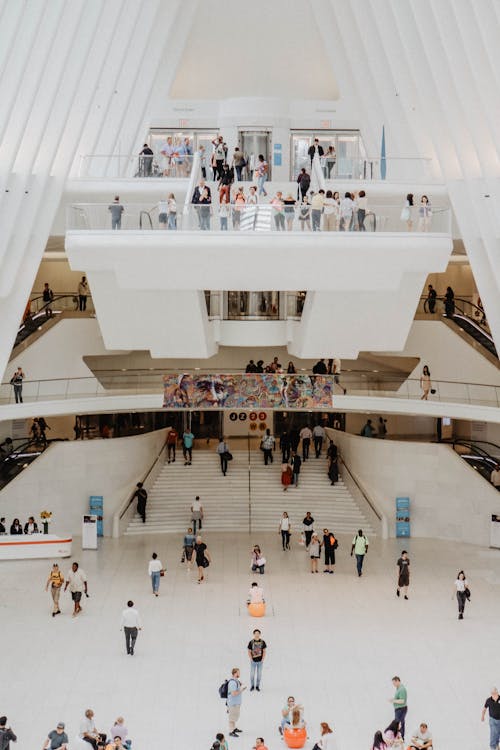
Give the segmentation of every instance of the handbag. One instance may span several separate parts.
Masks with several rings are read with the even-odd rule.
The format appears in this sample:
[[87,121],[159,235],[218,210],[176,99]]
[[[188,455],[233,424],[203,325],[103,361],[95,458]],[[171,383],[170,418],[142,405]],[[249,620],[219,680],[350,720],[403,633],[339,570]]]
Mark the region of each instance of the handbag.
[[233,456],[229,451],[225,451],[222,455],[225,460],[229,461],[233,460]]
[[166,570],[162,569],[160,571],[160,576],[163,577],[165,576],[165,571]]
[[204,557],[202,565],[203,568],[208,568],[210,561],[205,557]]
[[430,393],[432,394],[436,394],[436,389],[432,388],[431,387]]

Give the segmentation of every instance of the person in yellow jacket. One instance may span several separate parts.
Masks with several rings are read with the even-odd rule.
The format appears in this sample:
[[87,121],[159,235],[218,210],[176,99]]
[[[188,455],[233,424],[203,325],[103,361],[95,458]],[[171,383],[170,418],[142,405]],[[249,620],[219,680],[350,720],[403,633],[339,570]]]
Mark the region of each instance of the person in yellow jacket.
[[52,618],[61,613],[59,607],[59,602],[60,594],[64,581],[64,577],[57,563],[54,563],[48,577],[45,588],[46,592],[50,588],[53,604]]

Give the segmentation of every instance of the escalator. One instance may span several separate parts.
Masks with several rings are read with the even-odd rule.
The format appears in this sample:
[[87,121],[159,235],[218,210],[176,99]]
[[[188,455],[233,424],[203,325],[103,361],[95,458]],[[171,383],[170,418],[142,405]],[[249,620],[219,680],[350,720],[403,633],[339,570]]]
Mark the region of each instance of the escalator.
[[[14,349],[35,333],[39,331],[45,326],[52,325],[57,318],[64,312],[78,312],[79,304],[78,296],[70,293],[64,293],[62,294],[56,294],[51,302],[44,303],[42,296],[33,297],[30,301],[27,307],[18,331],[14,345]],[[93,310],[91,298],[87,298],[87,312],[91,313]],[[51,310],[50,314],[46,311]]]
[[464,460],[485,479],[490,483],[490,477],[493,470],[500,462],[500,446],[487,441],[470,441],[463,439],[457,439],[449,442],[460,457]]
[[35,460],[45,449],[51,441],[47,441],[43,443],[34,439],[21,438],[13,441],[5,442],[0,446],[0,490],[4,488],[9,482],[17,476]]
[[[498,360],[499,358],[485,315],[483,308],[467,299],[458,297],[454,297],[454,311],[453,315],[447,315],[444,307],[445,297],[437,297],[436,305],[443,304],[443,316],[445,321],[449,321],[452,326],[457,327],[469,337],[471,337],[481,347]],[[424,312],[429,314],[428,299],[424,297]],[[441,314],[437,308],[434,312]]]

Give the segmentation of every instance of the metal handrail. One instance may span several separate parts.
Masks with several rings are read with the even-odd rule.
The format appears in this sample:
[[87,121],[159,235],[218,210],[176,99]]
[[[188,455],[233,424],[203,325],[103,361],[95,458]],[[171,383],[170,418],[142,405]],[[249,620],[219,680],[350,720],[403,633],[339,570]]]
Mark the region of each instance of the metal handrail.
[[374,505],[371,500],[352,473],[339,451],[338,461],[339,460],[347,471],[352,480],[380,522],[382,523],[383,519],[382,515],[379,511]]
[[[162,454],[166,449],[166,441],[162,446],[162,447],[149,469],[145,475],[140,481],[144,484],[155,467],[160,458]],[[130,507],[133,502],[134,496],[132,495],[129,500],[127,504],[119,514],[119,520],[121,520],[124,516]]]

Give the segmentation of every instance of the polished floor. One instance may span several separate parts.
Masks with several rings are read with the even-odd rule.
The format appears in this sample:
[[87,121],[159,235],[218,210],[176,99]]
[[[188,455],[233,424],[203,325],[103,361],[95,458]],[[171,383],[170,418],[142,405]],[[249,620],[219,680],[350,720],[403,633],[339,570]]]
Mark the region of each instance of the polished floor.
[[[197,585],[195,572],[188,574],[180,562],[180,537],[168,535],[103,541],[98,552],[87,551],[73,555],[88,573],[90,598],[83,601],[84,613],[72,620],[69,592],[62,596],[62,615],[52,619],[50,595],[43,592],[50,561],[17,561],[0,563],[2,634],[0,713],[5,713],[18,735],[18,748],[40,748],[47,732],[63,719],[73,739],[85,708],[93,707],[99,729],[107,732],[117,716],[124,715],[136,749],[177,748],[208,750],[217,731],[227,731],[227,718],[217,688],[233,666],[240,666],[245,683],[249,674],[246,646],[254,626],[258,623],[268,646],[261,693],[245,692],[239,725],[244,733],[229,746],[251,749],[256,736],[263,736],[270,750],[282,746],[277,730],[282,703],[290,693],[304,703],[312,748],[320,721],[328,721],[334,728],[340,750],[369,749],[374,730],[386,727],[391,719],[392,676],[398,673],[409,689],[409,732],[422,720],[427,721],[440,750],[488,748],[488,725],[480,722],[480,711],[492,685],[500,683],[497,648],[500,611],[500,551],[429,540],[408,540],[412,576],[409,602],[395,597],[395,563],[402,546],[399,540],[374,540],[366,559],[364,576],[358,579],[350,552],[350,538],[341,538],[335,575],[310,575],[306,553],[294,539],[291,552],[281,552],[279,534],[206,534],[213,560],[205,585]],[[249,619],[243,602],[250,584],[249,547],[259,541],[269,564],[262,579],[268,604],[267,616],[260,621]],[[134,657],[127,656],[119,627],[121,610],[129,597],[135,601],[144,621]],[[465,568],[473,594],[464,621],[458,621],[453,582],[459,568]],[[146,563],[154,549],[168,568],[158,599],[151,595]],[[68,571],[70,561],[63,561],[63,571]]]

